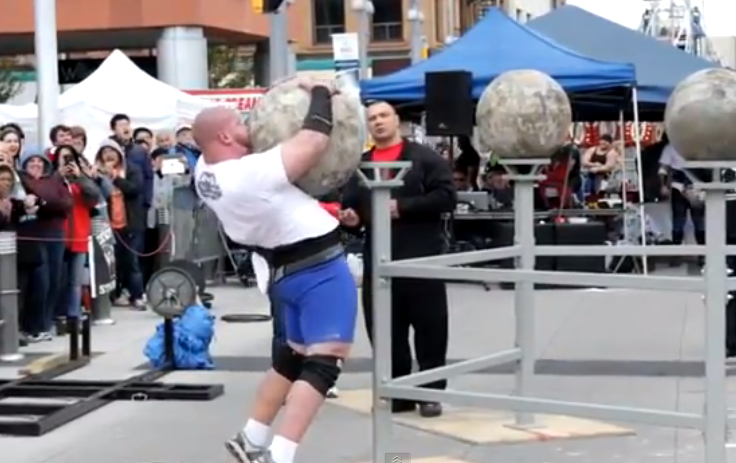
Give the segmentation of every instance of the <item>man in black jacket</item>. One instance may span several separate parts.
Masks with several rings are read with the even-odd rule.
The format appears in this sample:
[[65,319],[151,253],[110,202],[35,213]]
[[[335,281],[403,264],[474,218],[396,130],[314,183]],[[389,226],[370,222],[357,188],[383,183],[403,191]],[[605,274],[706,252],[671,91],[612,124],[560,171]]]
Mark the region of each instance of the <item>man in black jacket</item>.
[[[392,258],[396,260],[441,254],[443,239],[443,225],[442,214],[453,211],[456,204],[456,195],[450,163],[430,148],[401,138],[399,126],[399,118],[392,106],[384,102],[370,104],[368,111],[368,126],[376,147],[364,154],[364,161],[388,162],[393,161],[410,161],[413,165],[404,178],[402,186],[392,190],[391,211],[392,221]],[[409,335],[410,328],[414,329],[414,345],[418,363],[421,371],[445,366],[448,340],[448,313],[446,287],[444,282],[439,281],[398,278],[393,280],[392,289],[392,377],[406,376],[411,373],[412,363]],[[372,273],[371,224],[371,202],[370,191],[360,184],[356,175],[345,188],[340,219],[344,226],[353,230],[365,228],[363,303],[367,334],[372,338],[372,294],[370,282]],[[419,403],[403,400],[393,400],[392,411],[396,413],[414,411],[418,404],[420,414],[425,417],[440,416],[442,409],[440,403]],[[436,381],[424,387],[446,389],[446,381]]]

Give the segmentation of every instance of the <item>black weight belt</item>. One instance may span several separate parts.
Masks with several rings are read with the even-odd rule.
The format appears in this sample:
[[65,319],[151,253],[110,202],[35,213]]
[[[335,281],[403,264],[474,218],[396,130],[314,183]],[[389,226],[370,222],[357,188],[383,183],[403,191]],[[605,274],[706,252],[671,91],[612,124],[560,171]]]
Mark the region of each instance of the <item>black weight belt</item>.
[[303,258],[275,268],[271,272],[270,285],[274,284],[285,277],[306,269],[322,264],[338,257],[344,254],[344,250],[342,245],[338,243],[325,248],[315,253]]

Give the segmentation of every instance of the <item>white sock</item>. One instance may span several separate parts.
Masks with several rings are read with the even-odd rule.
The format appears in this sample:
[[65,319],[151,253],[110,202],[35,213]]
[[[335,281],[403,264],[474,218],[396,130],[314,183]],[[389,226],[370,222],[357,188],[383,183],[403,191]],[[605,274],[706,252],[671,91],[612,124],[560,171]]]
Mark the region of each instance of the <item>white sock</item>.
[[269,450],[274,463],[293,463],[298,445],[297,443],[278,435],[274,437]]
[[268,443],[270,435],[270,427],[264,424],[251,419],[249,419],[244,427],[243,432],[252,445],[260,447],[265,447]]

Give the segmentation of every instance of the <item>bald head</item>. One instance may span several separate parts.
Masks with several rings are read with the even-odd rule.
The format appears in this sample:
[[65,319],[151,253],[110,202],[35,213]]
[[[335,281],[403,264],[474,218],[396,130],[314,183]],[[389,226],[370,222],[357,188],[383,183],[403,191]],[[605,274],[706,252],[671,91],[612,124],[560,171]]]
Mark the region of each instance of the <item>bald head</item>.
[[231,110],[224,107],[219,106],[208,108],[200,112],[196,117],[192,126],[193,136],[200,147],[217,139],[218,133],[222,131],[227,127],[237,121],[237,115]]
[[238,113],[226,107],[216,106],[202,111],[197,115],[192,126],[192,131],[195,142],[204,152],[209,162],[216,162],[217,158],[230,158],[247,154],[248,146],[248,132]]

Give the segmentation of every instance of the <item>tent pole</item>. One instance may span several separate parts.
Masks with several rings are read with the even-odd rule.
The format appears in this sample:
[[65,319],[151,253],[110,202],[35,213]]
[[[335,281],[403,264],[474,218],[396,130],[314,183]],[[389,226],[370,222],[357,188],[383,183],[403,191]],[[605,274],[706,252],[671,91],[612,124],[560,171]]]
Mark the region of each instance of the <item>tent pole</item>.
[[624,111],[620,109],[619,116],[619,130],[621,146],[621,159],[622,183],[621,187],[622,203],[624,214],[623,226],[624,228],[624,241],[628,243],[630,237],[627,217],[628,211],[627,184],[627,177],[626,172],[627,165],[626,160],[625,129],[625,120]]
[[[641,146],[640,122],[639,118],[638,97],[637,88],[633,88],[633,106],[634,124],[633,131],[636,153],[636,159],[638,175],[637,176],[638,197],[639,201],[638,208],[640,223],[640,229],[642,242],[642,246],[647,247],[646,236],[646,218],[644,198],[644,185]],[[643,271],[645,275],[648,274],[648,258],[643,256]]]

